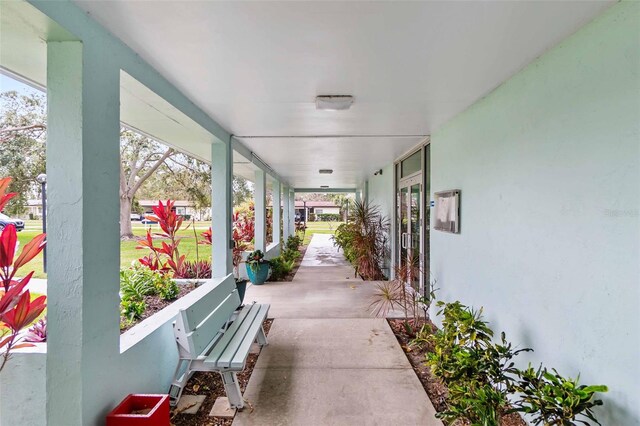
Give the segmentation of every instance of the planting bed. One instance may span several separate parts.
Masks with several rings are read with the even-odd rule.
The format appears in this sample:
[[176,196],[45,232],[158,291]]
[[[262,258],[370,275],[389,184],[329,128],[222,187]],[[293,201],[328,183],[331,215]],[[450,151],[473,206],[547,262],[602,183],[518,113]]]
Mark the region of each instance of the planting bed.
[[306,250],[307,250],[307,246],[302,246],[302,244],[299,248],[300,256],[296,260],[292,269],[290,273],[282,280],[280,281],[292,281],[295,276],[296,273],[300,266],[305,254]]
[[[403,350],[429,397],[436,411],[441,412],[446,409],[446,399],[448,394],[447,387],[436,377],[432,373],[430,368],[425,363],[426,354],[434,350],[431,345],[426,345],[420,348],[410,345],[410,342],[413,337],[408,335],[404,327],[404,320],[396,319],[388,319],[388,322]],[[518,413],[502,415],[500,425],[503,426],[527,426]],[[425,321],[420,321],[415,324],[411,321],[414,329],[419,329]],[[456,421],[452,426],[462,426],[468,424],[462,421]],[[433,323],[429,322],[432,330],[435,331],[436,327]]]
[[[233,424],[233,419],[223,419],[208,416],[217,398],[226,396],[220,374],[212,372],[196,372],[188,382],[183,392],[183,395],[207,395],[197,414],[183,414],[174,409],[171,414],[171,425],[176,426],[227,426]],[[259,355],[255,354],[249,354],[246,367],[242,372],[237,374],[238,381],[243,395]],[[264,331],[268,335],[273,319],[267,319],[264,324]],[[252,410],[250,400],[244,410]]]
[[169,305],[192,291],[196,288],[195,284],[189,284],[182,284],[178,285],[180,290],[178,296],[172,300],[164,300],[158,295],[144,296],[144,301],[146,305],[146,309],[140,318],[126,325],[126,327],[121,328],[121,334],[128,330],[145,319],[153,315]]

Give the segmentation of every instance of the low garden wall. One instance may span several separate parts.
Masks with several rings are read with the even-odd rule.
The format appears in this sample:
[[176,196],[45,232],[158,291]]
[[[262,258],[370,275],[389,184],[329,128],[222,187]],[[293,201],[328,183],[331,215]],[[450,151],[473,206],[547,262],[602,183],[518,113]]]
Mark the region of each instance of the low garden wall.
[[[101,411],[105,415],[129,393],[167,393],[179,358],[173,332],[172,324],[180,309],[188,307],[223,281],[234,278],[230,275],[222,279],[209,279],[202,285],[157,313],[131,328],[120,336],[120,356],[105,363],[103,371],[92,373],[96,380],[95,394],[97,399],[92,398],[92,403],[99,406],[96,411]],[[0,425],[46,425],[46,344],[38,344],[36,347],[15,351],[0,378]]]

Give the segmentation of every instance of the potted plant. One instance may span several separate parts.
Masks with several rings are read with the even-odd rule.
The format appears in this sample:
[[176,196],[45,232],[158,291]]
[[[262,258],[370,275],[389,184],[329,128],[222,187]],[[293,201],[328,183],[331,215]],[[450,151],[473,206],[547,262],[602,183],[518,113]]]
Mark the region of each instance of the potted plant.
[[250,253],[246,261],[246,267],[247,273],[251,282],[255,285],[261,285],[267,280],[269,272],[270,263],[265,259],[264,254],[261,250],[257,250]]

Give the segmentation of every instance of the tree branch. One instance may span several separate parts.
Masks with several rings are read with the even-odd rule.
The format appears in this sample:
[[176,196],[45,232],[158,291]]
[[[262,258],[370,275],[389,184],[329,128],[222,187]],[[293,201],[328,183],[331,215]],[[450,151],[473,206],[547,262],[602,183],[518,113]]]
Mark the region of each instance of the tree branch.
[[8,133],[13,133],[22,131],[38,129],[39,130],[46,130],[46,125],[40,124],[35,124],[31,125],[17,127],[2,129],[0,129],[0,135]]
[[[46,131],[46,125],[40,124],[36,124],[34,125],[30,125],[10,128],[0,129],[0,143],[3,143],[9,140],[12,133],[17,133],[26,131],[31,130],[39,130]],[[41,134],[33,138],[36,139],[41,136]]]
[[157,160],[154,164],[143,176],[139,178],[130,190],[131,195],[135,193],[146,179],[148,179],[167,158],[175,152],[170,147],[162,156],[162,157]]

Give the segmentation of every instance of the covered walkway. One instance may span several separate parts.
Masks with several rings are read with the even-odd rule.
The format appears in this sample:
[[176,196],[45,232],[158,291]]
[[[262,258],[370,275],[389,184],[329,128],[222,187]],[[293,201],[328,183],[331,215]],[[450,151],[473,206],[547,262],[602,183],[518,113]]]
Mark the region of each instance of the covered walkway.
[[[515,367],[540,364],[587,384],[605,384],[610,389],[594,412],[601,424],[640,426],[640,328],[636,327],[640,286],[640,101],[640,2],[607,0],[580,2],[501,1],[335,2],[180,2],[160,1],[0,0],[0,72],[46,90],[47,322],[47,343],[17,352],[0,377],[0,424],[94,426],[129,393],[163,393],[168,389],[179,357],[172,324],[184,299],[121,334],[120,129],[125,125],[210,165],[212,245],[206,251],[212,258],[211,287],[233,274],[233,176],[254,182],[254,247],[272,259],[295,230],[295,197],[305,193],[348,193],[378,208],[390,221],[388,255],[379,262],[391,271],[419,255],[428,278],[437,281],[439,299],[484,309],[493,329],[505,332],[517,347],[533,347],[536,352],[523,354]],[[367,310],[374,287],[357,279],[323,237],[317,237],[295,281],[249,288],[248,299],[272,304],[271,345],[263,352],[246,394],[256,409],[239,414],[237,424],[425,424],[432,414],[426,397],[384,320],[370,318]]]
[[353,270],[333,246],[328,236],[316,234],[313,238],[301,266],[292,282],[273,283],[248,289],[246,300],[271,303],[271,314],[275,319],[268,337],[270,344],[262,351],[244,395],[254,408],[237,414],[234,425],[370,425],[375,424],[440,425],[432,405],[386,321],[369,315],[367,310],[374,286],[353,277]]

